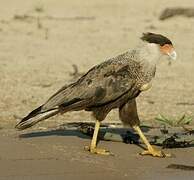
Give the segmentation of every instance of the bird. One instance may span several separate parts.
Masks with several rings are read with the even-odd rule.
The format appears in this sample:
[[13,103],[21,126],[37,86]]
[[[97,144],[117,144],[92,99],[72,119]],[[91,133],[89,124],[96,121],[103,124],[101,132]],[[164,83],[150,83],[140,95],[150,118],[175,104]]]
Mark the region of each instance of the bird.
[[85,150],[95,154],[110,155],[110,151],[103,149],[97,147],[97,140],[101,122],[105,119],[108,113],[113,109],[119,109],[119,117],[123,124],[131,126],[138,134],[146,146],[146,150],[139,154],[146,155],[150,155],[156,157],[166,157],[167,155],[162,151],[154,147],[150,144],[140,128],[140,119],[138,115],[136,99],[142,92],[149,90],[152,86],[152,81],[155,76],[157,65],[162,56],[168,56],[168,59],[175,60],[177,55],[173,44],[170,39],[163,35],[151,32],[145,32],[140,38],[140,42],[136,47],[107,60],[93,67],[86,73],[76,81],[65,86],[60,89],[54,94],[43,104],[31,112],[18,123],[14,126],[19,130],[22,130],[28,128],[41,121],[51,117],[59,113],[63,114],[69,111],[79,111],[83,110],[91,112],[92,116],[95,120],[95,126],[93,135],[90,146],[85,146]]

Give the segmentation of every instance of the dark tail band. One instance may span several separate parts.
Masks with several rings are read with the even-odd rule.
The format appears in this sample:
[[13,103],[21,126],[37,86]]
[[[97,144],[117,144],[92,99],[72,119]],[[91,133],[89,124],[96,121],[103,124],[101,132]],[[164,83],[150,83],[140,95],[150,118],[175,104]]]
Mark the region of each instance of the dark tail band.
[[41,110],[42,106],[38,107],[38,108],[34,110],[21,120],[15,127],[16,128],[20,130],[22,130],[30,127],[37,123],[50,117],[56,115],[59,111],[59,109],[53,109],[45,112],[41,112]]

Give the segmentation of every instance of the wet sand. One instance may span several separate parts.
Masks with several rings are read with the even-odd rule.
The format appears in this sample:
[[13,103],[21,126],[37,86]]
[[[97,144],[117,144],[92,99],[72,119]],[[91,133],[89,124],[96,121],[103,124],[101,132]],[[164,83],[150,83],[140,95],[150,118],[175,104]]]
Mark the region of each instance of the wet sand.
[[29,138],[18,138],[20,132],[16,132],[12,130],[0,130],[0,136],[1,147],[0,150],[0,164],[1,170],[0,179],[5,180],[10,180],[14,179],[18,180],[25,179],[25,180],[32,179],[73,179],[108,179],[134,179],[155,180],[156,178],[160,180],[185,179],[192,179],[194,173],[193,171],[189,171],[174,169],[168,169],[167,166],[171,164],[176,164],[193,165],[194,160],[193,153],[194,148],[170,149],[163,151],[172,153],[176,157],[168,158],[155,158],[148,156],[141,157],[138,153],[142,151],[142,149],[136,145],[120,143],[100,141],[99,147],[104,147],[110,150],[115,156],[110,156],[92,155],[84,150],[84,146],[90,143],[91,140],[76,131],[63,131],[50,129],[41,131],[22,132]]

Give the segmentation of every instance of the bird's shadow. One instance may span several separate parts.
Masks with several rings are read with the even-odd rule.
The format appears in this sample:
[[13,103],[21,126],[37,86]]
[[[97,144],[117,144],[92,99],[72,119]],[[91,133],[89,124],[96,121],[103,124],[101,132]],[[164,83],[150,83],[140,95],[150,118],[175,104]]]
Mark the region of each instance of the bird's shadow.
[[53,130],[42,131],[32,132],[20,134],[19,137],[22,138],[32,138],[41,137],[56,136],[76,136],[80,138],[86,139],[90,139],[90,137],[86,135],[85,135],[78,130],[74,129],[76,130],[68,129],[60,129],[62,128]]
[[[79,123],[65,123],[61,125],[60,126],[58,129],[53,129],[45,131],[40,131],[24,133],[19,135],[20,138],[33,138],[37,137],[54,136],[76,136],[80,138],[86,139],[90,139],[92,138],[78,130],[80,125],[85,124],[90,126],[94,126],[94,123],[83,123],[77,122]],[[104,125],[102,124],[103,131],[102,129],[100,129],[100,133],[102,131],[110,132],[114,132],[114,134],[123,134],[129,131],[133,132],[133,130],[129,128],[114,128],[108,127],[105,123]],[[141,128],[143,132],[148,132],[151,128],[152,127],[146,126],[142,126]],[[66,128],[69,127],[74,127],[73,129],[71,128]]]
[[[80,131],[78,127],[82,124],[85,124],[94,127],[94,123],[66,123],[62,125],[61,124],[60,128],[56,129],[32,132],[24,133],[19,135],[19,138],[34,138],[39,137],[58,136],[75,136],[84,139],[91,139],[91,134],[89,135],[84,133]],[[100,136],[105,132],[114,132],[114,134],[117,134],[121,136],[123,134],[125,134],[130,131],[130,132],[133,137],[133,130],[128,128],[113,128],[109,127],[105,124],[103,125],[102,123],[102,129],[100,129],[98,143],[101,139]],[[147,132],[152,128],[150,127],[144,126],[140,128],[144,131],[142,132]],[[134,134],[134,139],[135,137],[137,142],[139,141],[139,136],[137,137],[138,136]],[[137,143],[135,143],[137,145],[144,149],[144,147]],[[70,126],[70,127],[75,127],[72,129],[66,128]],[[124,142],[124,139],[123,140]]]
[[[41,131],[31,132],[24,133],[19,135],[19,138],[34,138],[39,137],[58,136],[75,136],[84,139],[91,139],[92,137],[93,132],[89,134],[85,133],[82,132],[84,131],[80,131],[79,128],[81,125],[85,125],[93,128],[94,127],[94,123],[82,123],[78,122],[80,123],[67,123],[63,124],[57,129],[45,130]],[[106,132],[110,132],[114,134],[122,136],[124,133],[124,135],[129,134],[128,139],[133,140],[133,142],[125,142],[125,139],[119,141],[132,144],[135,144],[144,149],[145,149],[139,142],[139,137],[132,129],[128,128],[119,128],[121,127],[115,128],[116,127],[113,128],[104,124],[102,124],[102,128],[100,130],[99,134],[99,138],[98,143],[100,139],[101,141],[100,135]],[[142,131],[145,133],[146,133],[153,129],[153,127],[147,126],[141,126]],[[193,142],[192,144],[188,144],[185,146],[182,146],[184,147],[194,147],[194,146]],[[172,144],[169,141],[167,145]],[[173,146],[174,148],[178,148],[176,146],[174,147],[174,143]],[[178,144],[181,147],[180,145]]]

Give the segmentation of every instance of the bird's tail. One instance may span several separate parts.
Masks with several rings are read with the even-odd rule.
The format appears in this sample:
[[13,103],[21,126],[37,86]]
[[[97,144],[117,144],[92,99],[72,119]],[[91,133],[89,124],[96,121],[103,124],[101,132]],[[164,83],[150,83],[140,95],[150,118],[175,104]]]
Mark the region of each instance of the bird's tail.
[[20,130],[22,130],[30,127],[39,122],[48,118],[57,114],[58,112],[59,114],[59,109],[53,109],[45,112],[41,112],[42,106],[38,107],[38,108],[34,110],[21,120],[15,127],[16,128]]

